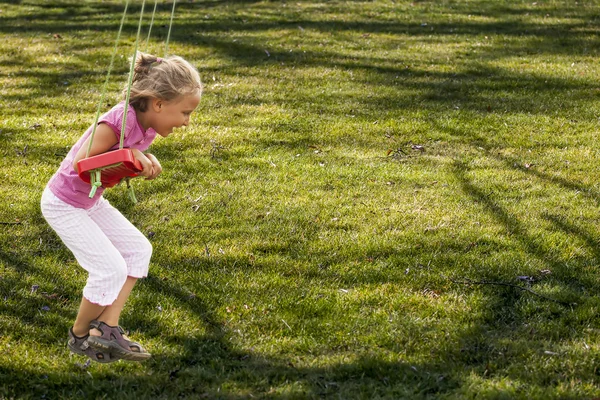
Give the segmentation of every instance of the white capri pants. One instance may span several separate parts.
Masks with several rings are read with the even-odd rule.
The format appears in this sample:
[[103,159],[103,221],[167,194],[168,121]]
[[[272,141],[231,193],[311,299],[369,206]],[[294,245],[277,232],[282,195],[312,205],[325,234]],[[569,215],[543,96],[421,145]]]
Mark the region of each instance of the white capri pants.
[[147,276],[152,252],[152,245],[142,233],[103,197],[90,209],[77,208],[61,201],[47,187],[42,195],[41,206],[43,216],[74,255],[78,262],[89,274],[82,295],[90,302],[104,306],[111,305],[116,299],[128,276],[142,278]]

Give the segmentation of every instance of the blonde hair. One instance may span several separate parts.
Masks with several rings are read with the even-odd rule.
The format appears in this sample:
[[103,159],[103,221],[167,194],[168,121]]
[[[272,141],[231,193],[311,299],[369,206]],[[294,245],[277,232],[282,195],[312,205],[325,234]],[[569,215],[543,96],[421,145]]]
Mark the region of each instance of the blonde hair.
[[[198,71],[189,62],[178,56],[170,56],[164,59],[148,54],[139,52],[137,56],[135,64],[133,77],[130,94],[129,104],[139,111],[146,112],[148,105],[148,100],[152,98],[156,98],[168,101],[174,100],[181,96],[192,95],[197,93],[201,95],[203,87]],[[123,98],[126,98],[126,94],[128,89],[126,85],[123,91]]]

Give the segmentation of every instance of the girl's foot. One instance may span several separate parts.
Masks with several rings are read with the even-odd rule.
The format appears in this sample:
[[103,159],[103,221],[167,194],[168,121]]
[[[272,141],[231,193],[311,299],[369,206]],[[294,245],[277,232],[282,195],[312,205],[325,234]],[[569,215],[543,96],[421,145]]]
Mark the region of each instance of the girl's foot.
[[69,335],[68,346],[71,351],[76,354],[89,356],[88,357],[93,360],[102,363],[108,363],[116,361],[120,358],[116,356],[108,352],[102,351],[94,348],[90,346],[88,341],[89,337],[89,334],[81,337],[76,336],[73,332],[73,328],[69,328]]
[[100,332],[100,336],[91,335],[87,338],[90,346],[97,350],[115,355],[125,360],[134,361],[142,361],[151,357],[151,354],[146,351],[139,343],[127,340],[123,335],[125,333],[120,326],[110,326],[103,322],[95,320],[90,323],[90,331],[97,330]]

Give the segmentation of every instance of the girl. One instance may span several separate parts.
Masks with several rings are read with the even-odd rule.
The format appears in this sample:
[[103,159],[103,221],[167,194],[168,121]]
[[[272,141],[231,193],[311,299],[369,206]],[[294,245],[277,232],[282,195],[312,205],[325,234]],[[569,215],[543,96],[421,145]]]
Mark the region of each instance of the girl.
[[[89,274],[75,323],[69,331],[68,346],[72,352],[86,355],[98,362],[111,362],[120,359],[139,361],[149,358],[150,354],[138,343],[129,341],[119,323],[119,316],[137,279],[147,276],[152,247],[144,235],[102,197],[103,188],[99,188],[93,198],[89,198],[90,186],[79,178],[76,169],[77,162],[85,157],[93,128],[91,126],[72,148],[44,190],[41,201],[43,216]],[[124,133],[124,147],[129,147],[144,168],[140,174],[151,181],[163,171],[161,165],[152,154],[144,153],[157,135],[167,137],[175,127],[188,126],[190,116],[199,104],[202,86],[197,70],[181,57],[174,56],[163,59],[139,52],[135,65],[129,104],[119,103],[99,119],[90,150],[89,157],[119,148],[120,135]],[[125,132],[121,132],[121,120],[127,111]]]

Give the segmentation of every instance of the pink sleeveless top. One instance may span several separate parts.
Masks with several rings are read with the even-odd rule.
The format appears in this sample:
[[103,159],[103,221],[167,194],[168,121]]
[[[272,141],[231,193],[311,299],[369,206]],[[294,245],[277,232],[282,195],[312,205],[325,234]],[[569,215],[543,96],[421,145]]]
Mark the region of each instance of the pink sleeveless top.
[[[91,135],[93,128],[92,124],[83,135],[71,149],[57,171],[50,180],[47,186],[55,196],[68,204],[80,208],[89,209],[96,203],[104,191],[104,187],[99,187],[93,198],[89,198],[91,186],[80,179],[73,167],[73,163],[75,156],[85,141]],[[156,137],[156,132],[150,127],[146,132],[137,120],[134,108],[129,105],[128,109],[123,148],[135,148],[141,151],[145,151]],[[115,106],[109,111],[100,117],[98,123],[104,123],[111,127],[117,136],[117,140],[120,140],[122,121],[124,110],[124,101]],[[118,143],[109,150],[115,150],[120,147]]]

